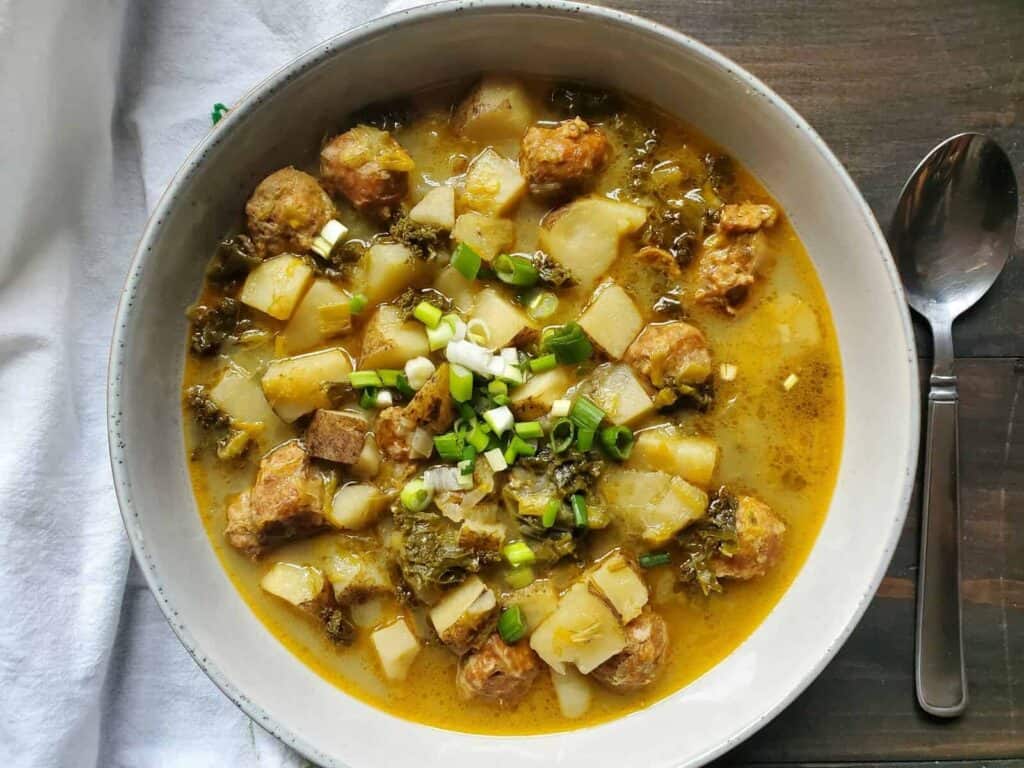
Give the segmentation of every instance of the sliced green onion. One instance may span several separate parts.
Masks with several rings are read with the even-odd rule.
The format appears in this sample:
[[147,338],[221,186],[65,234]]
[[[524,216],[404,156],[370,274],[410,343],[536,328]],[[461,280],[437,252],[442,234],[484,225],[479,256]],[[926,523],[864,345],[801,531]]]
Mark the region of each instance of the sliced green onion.
[[377,407],[377,396],[379,391],[377,387],[366,387],[361,390],[359,402],[360,406],[365,409],[370,410]]
[[578,529],[586,529],[588,526],[588,510],[585,498],[582,494],[577,493],[570,496],[570,502],[573,514],[574,527]]
[[506,382],[494,380],[488,383],[487,388],[488,393],[492,395],[507,394],[508,392],[508,386]]
[[455,337],[455,328],[453,323],[443,322],[439,321],[436,327],[426,327],[426,333],[428,341],[428,347],[430,351],[436,351],[445,347]]
[[390,407],[394,405],[393,392],[388,389],[382,389],[377,392],[374,402],[375,407],[382,409]]
[[349,381],[352,386],[356,388],[373,387],[380,387],[384,385],[378,372],[374,371],[354,371],[349,374]]
[[400,494],[400,500],[404,507],[409,510],[414,512],[423,511],[431,503],[433,496],[433,491],[429,485],[421,479],[417,478],[407,483],[403,488]]
[[646,568],[652,568],[667,565],[671,563],[671,557],[669,553],[665,552],[654,552],[641,555],[638,560],[641,567]]
[[502,611],[498,621],[498,632],[502,640],[509,644],[514,644],[523,638],[526,634],[527,626],[524,612],[518,603]]
[[536,447],[534,444],[527,442],[517,435],[514,434],[509,444],[509,448],[514,449],[517,456],[532,456],[536,454]]
[[634,436],[632,430],[624,426],[612,426],[600,430],[599,435],[601,443],[608,454],[619,461],[623,461],[629,458],[634,444]]
[[469,403],[458,403],[457,407],[461,418],[465,419],[472,424],[475,424],[477,415],[475,411]]
[[352,295],[349,302],[349,307],[352,314],[359,314],[365,309],[368,303],[368,299],[364,293],[357,293]]
[[501,254],[493,261],[493,268],[499,280],[512,286],[527,287],[536,284],[539,278],[539,272],[530,259],[517,255]]
[[574,402],[569,414],[569,419],[578,427],[582,429],[597,429],[601,422],[605,416],[605,412],[599,407],[586,395],[582,395]]
[[537,556],[525,541],[517,541],[507,545],[502,549],[502,553],[509,564],[515,567],[523,565],[529,565],[535,562]]
[[551,528],[555,523],[559,512],[561,508],[561,502],[553,499],[548,502],[543,511],[541,520],[543,528]]
[[397,378],[395,385],[396,389],[405,397],[411,397],[415,395],[416,391],[410,384],[406,375],[402,372]]
[[444,312],[439,308],[425,301],[421,301],[415,308],[413,312],[413,316],[429,328],[433,329],[438,327]]
[[558,297],[550,291],[534,290],[528,293],[524,298],[524,302],[527,308],[527,312],[533,319],[540,320],[551,316],[557,310],[559,303]]
[[575,425],[568,418],[562,418],[555,422],[552,427],[549,436],[550,445],[553,452],[557,453],[561,453],[569,449],[573,443],[576,431]]
[[471,446],[479,453],[485,451],[489,444],[490,439],[488,434],[482,427],[482,425],[476,425],[469,433],[466,437],[466,442]]
[[506,406],[510,401],[509,396],[505,394],[498,394],[491,397],[496,406]]
[[546,329],[542,334],[541,345],[541,351],[555,354],[559,362],[566,364],[575,364],[587,359],[593,354],[593,347],[580,326],[573,321],[562,326],[557,326]]
[[451,395],[454,400],[459,403],[465,403],[472,399],[474,379],[473,373],[464,367],[456,363],[452,363],[449,367],[449,386]]
[[487,347],[490,339],[490,328],[486,322],[479,318],[473,318],[468,321],[467,325],[466,340],[480,346]]
[[535,580],[535,575],[533,569],[529,566],[518,566],[520,567],[511,568],[505,572],[505,578],[511,588],[515,589],[521,589],[529,585]]
[[481,263],[481,257],[475,250],[465,243],[460,242],[453,251],[450,263],[455,269],[467,279],[472,280],[476,278],[480,269]]
[[555,354],[551,353],[529,360],[529,366],[532,373],[540,373],[554,369],[557,365],[557,358]]
[[543,429],[540,423],[536,421],[530,421],[528,422],[519,422],[514,425],[514,432],[520,437],[526,439],[538,439],[543,437]]
[[475,472],[476,454],[476,450],[471,446],[466,446],[462,454],[466,456],[468,451],[472,451],[471,457],[464,458],[458,462],[457,467],[461,475],[471,475]]
[[459,437],[454,431],[436,436],[432,440],[438,453],[443,460],[450,461],[459,461],[462,457],[462,445]]
[[482,414],[485,421],[498,436],[511,429],[514,423],[514,417],[507,406],[502,406],[486,411]]
[[514,446],[510,444],[505,447],[502,455],[506,465],[512,465],[518,457],[518,454]]
[[595,438],[596,430],[590,429],[581,429],[577,430],[576,445],[578,450],[585,452],[591,450]]
[[377,373],[381,381],[383,386],[390,387],[398,387],[399,377],[403,375],[401,371],[390,369],[379,369]]
[[491,469],[495,472],[499,472],[508,468],[508,462],[504,459],[503,454],[500,448],[496,447],[488,450],[483,454]]

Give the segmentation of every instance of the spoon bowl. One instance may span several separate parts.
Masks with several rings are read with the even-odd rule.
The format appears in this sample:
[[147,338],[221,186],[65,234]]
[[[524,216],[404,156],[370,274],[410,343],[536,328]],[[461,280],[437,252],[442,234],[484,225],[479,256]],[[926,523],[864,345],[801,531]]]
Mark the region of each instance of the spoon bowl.
[[1010,160],[1000,146],[987,136],[976,133],[965,133],[950,138],[934,149],[912,174],[903,189],[893,222],[891,245],[911,308],[927,318],[954,319],[978,301],[989,289],[1005,266],[1013,243],[1018,205],[1016,181]]
[[918,701],[925,711],[939,717],[957,717],[966,709],[967,686],[963,655],[959,549],[960,531],[958,467],[957,382],[954,372],[952,321],[973,305],[989,290],[1006,264],[1014,241],[1018,206],[1017,186],[1010,160],[998,144],[983,134],[965,133],[952,137],[933,149],[911,175],[902,192],[890,232],[890,243],[910,306],[929,321],[935,345],[929,396],[920,562],[917,597],[916,675]]

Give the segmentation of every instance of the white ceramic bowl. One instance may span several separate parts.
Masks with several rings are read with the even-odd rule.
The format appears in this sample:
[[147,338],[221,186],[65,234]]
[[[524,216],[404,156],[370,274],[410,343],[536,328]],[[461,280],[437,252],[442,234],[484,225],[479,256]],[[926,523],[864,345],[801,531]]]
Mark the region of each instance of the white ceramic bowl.
[[[356,768],[425,765],[505,767],[623,765],[655,767],[699,764],[729,749],[768,721],[809,684],[841,645],[869,602],[891,557],[909,501],[917,453],[919,418],[915,355],[907,311],[887,246],[868,208],[840,164],[808,125],[767,87],[720,55],[672,30],[614,11],[565,3],[455,2],[392,15],[324,42],[263,82],[207,137],[185,163],[155,210],[136,253],[118,312],[110,366],[109,427],[114,477],[125,523],[142,570],[175,632],[210,677],[255,720],[320,764]],[[197,515],[188,480],[179,407],[186,329],[184,310],[197,293],[205,263],[222,233],[236,221],[250,190],[265,173],[310,155],[325,132],[353,108],[440,81],[462,78],[482,70],[505,70],[597,81],[647,99],[686,120],[721,144],[758,177],[787,211],[817,268],[833,311],[845,374],[846,429],[840,473],[830,512],[809,559],[790,589],[761,626],[727,659],[682,691],[638,713],[598,727],[542,737],[484,737],[444,731],[403,721],[356,701],[320,678],[288,652],[245,606],[216,559]]]

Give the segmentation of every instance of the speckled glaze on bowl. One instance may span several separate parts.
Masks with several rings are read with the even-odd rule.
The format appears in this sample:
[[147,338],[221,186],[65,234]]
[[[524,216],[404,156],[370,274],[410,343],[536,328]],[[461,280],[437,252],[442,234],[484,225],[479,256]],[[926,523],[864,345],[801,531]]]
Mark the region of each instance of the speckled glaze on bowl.
[[[193,151],[158,204],[135,255],[117,314],[109,376],[109,432],[114,480],[127,531],[147,581],[181,642],[218,686],[256,721],[321,765],[358,768],[445,764],[448,768],[623,765],[651,768],[702,764],[730,748],[768,722],[814,679],[852,630],[882,578],[901,529],[911,492],[918,442],[919,415],[915,355],[907,310],[887,246],[868,208],[839,163],[809,126],[772,91],[730,61],[680,33],[620,12],[570,3],[451,2],[391,15],[321,43],[263,82]],[[683,690],[647,709],[604,725],[534,738],[475,736],[436,729],[401,720],[353,699],[317,676],[284,648],[247,608],[217,561],[195,510],[183,449],[179,391],[184,359],[185,309],[195,296],[212,246],[237,217],[252,187],[264,174],[305,156],[347,112],[366,103],[488,69],[592,80],[638,95],[681,117],[720,143],[759,178],[787,211],[815,264],[831,304],[845,372],[846,431],[838,483],[827,520],[802,572],[763,624],[727,659]]]

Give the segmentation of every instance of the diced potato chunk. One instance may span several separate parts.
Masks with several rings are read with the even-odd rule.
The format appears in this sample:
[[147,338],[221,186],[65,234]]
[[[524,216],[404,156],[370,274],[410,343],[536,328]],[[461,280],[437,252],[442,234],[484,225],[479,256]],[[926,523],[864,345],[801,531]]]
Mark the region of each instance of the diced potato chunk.
[[404,680],[411,666],[420,650],[420,643],[410,629],[404,618],[400,618],[394,622],[373,632],[370,637],[385,675],[389,680]]
[[592,589],[605,599],[617,613],[623,624],[627,624],[639,615],[649,599],[648,589],[633,565],[620,553],[616,552],[603,560],[596,569],[589,574],[589,582]]
[[282,254],[263,262],[248,274],[239,296],[241,302],[280,320],[288,319],[312,281],[314,271],[301,259],[291,254]]
[[284,562],[276,562],[260,581],[260,585],[263,590],[298,607],[315,602],[321,598],[326,582],[323,573],[317,568]]
[[486,263],[492,261],[499,253],[512,251],[516,242],[516,228],[515,223],[507,219],[498,218],[473,211],[459,215],[452,231],[452,239],[470,246]]
[[539,246],[571,274],[584,287],[593,286],[619,256],[621,238],[640,229],[647,219],[647,210],[642,207],[601,197],[589,197],[575,201],[552,213],[545,219],[539,234]]
[[419,223],[437,227],[446,231],[451,231],[455,223],[455,193],[452,187],[443,186],[431,189],[410,211],[408,215],[412,221]]
[[363,479],[369,479],[377,476],[380,468],[380,454],[377,446],[375,437],[371,434],[367,434],[360,455],[355,464],[351,465],[350,472],[356,477]]
[[292,314],[288,323],[279,336],[286,354],[297,354],[322,345],[330,339],[347,331],[351,328],[350,311],[350,295],[326,278],[319,278],[314,281]]
[[404,321],[396,307],[389,305],[382,305],[370,319],[364,332],[360,369],[377,369],[382,368],[401,369],[409,359],[429,355],[429,348],[424,325],[413,320]]
[[473,281],[468,279],[450,265],[441,270],[434,282],[433,288],[452,299],[457,309],[464,312],[468,311],[474,304],[476,288]]
[[641,432],[637,437],[629,462],[630,468],[659,470],[678,475],[688,482],[704,488],[709,487],[716,467],[719,451],[717,442],[713,438],[681,435],[675,428],[664,427]]
[[250,372],[234,363],[229,363],[218,382],[210,391],[210,399],[238,424],[263,424],[262,429],[254,429],[249,433],[263,446],[276,444],[288,436],[288,427],[271,408],[258,382]]
[[360,601],[372,595],[391,592],[393,588],[385,560],[377,554],[356,549],[339,542],[333,548],[323,559],[323,570],[333,589],[336,600],[341,604],[349,604]]
[[784,355],[794,355],[816,346],[821,343],[821,333],[819,321],[813,309],[803,300],[792,294],[783,294],[764,304],[764,310],[775,320],[778,330],[780,344]]
[[335,493],[330,510],[326,515],[329,522],[340,529],[358,530],[374,523],[380,514],[388,505],[387,497],[375,486],[370,484],[351,484],[342,487]]
[[267,400],[279,416],[287,422],[293,422],[301,416],[318,408],[329,408],[331,404],[327,392],[327,385],[345,381],[352,369],[348,356],[341,349],[335,348],[272,361],[260,382]]
[[592,388],[591,396],[595,403],[604,410],[610,422],[616,425],[630,424],[654,410],[654,402],[629,365],[615,364],[608,366],[601,366],[589,377]]
[[481,320],[489,327],[489,338],[487,346],[492,349],[498,349],[507,346],[515,346],[524,342],[537,332],[526,315],[497,292],[491,289],[484,289],[479,294],[475,305],[471,313],[471,317]]
[[561,366],[534,376],[524,384],[511,390],[509,397],[509,406],[518,420],[523,421],[536,420],[549,413],[554,402],[565,397],[566,392],[573,383],[573,378],[570,367]]
[[488,522],[466,518],[460,526],[458,541],[459,545],[471,550],[481,551],[486,550],[495,551],[500,550],[507,536],[507,529],[504,523]]
[[531,635],[530,646],[551,667],[560,674],[565,674],[567,664],[572,663],[585,675],[625,647],[625,637],[618,618],[604,601],[590,592],[586,584],[578,583],[571,587],[561,599],[556,609]]
[[465,208],[489,215],[498,216],[511,212],[526,193],[526,181],[520,173],[516,162],[504,158],[489,147],[474,159],[467,170],[460,202]]
[[609,283],[598,289],[597,295],[580,317],[578,322],[594,343],[613,359],[620,359],[626,350],[644,326],[643,318],[628,293],[622,288],[614,283]]
[[567,718],[574,719],[581,717],[589,710],[592,699],[591,683],[586,677],[570,667],[565,667],[564,674],[559,674],[554,668],[550,669],[551,680],[558,700],[561,713]]
[[453,127],[458,134],[482,144],[517,144],[533,120],[529,97],[522,83],[509,77],[489,76],[481,81],[459,107],[453,119]]
[[381,242],[371,246],[363,256],[360,262],[360,281],[361,289],[371,305],[394,298],[413,282],[423,274],[423,264],[408,247],[400,243]]
[[707,493],[678,477],[672,476],[664,472],[614,469],[603,475],[599,485],[599,491],[606,504],[611,508],[619,521],[628,532],[639,537],[648,544],[659,545],[668,541],[676,533],[705,515],[708,502]]
[[459,586],[447,592],[438,604],[430,610],[430,619],[439,638],[457,653],[461,654],[470,648],[496,611],[497,601],[494,594],[478,576],[471,576]]
[[527,586],[512,592],[507,601],[507,606],[519,605],[524,614],[527,627],[527,633],[531,633],[549,616],[556,610],[558,603],[558,594],[554,584],[551,580],[546,579],[533,582]]

